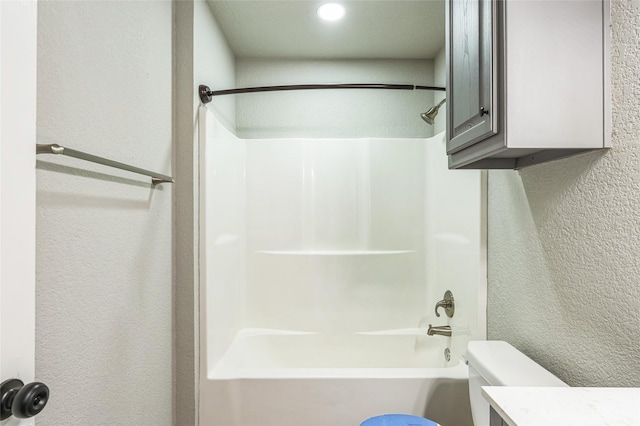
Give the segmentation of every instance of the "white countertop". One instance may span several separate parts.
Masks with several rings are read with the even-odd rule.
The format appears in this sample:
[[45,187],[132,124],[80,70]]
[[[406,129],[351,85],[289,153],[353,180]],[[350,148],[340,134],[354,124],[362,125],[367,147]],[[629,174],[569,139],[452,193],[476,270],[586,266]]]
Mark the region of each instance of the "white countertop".
[[640,426],[640,388],[590,388],[568,387],[512,387],[484,386],[482,392],[484,397],[501,417],[511,426]]

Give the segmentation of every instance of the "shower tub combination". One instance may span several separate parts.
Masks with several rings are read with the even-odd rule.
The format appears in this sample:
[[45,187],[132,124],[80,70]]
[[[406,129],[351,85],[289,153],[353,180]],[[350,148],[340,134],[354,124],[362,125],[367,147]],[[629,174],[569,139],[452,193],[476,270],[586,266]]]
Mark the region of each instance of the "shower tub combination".
[[[471,425],[468,397],[467,367],[456,354],[447,362],[443,354],[450,338],[392,334],[358,335],[337,337],[314,333],[293,332],[281,330],[244,329],[240,332],[218,364],[209,371],[201,386],[200,418],[203,425],[246,426],[335,426],[358,425],[366,418],[383,413],[407,413],[428,417],[443,425]],[[422,338],[424,347],[418,351],[415,347]]]
[[[201,336],[199,417],[201,426],[355,426],[368,417],[393,412],[425,416],[444,425],[471,426],[468,396],[468,373],[462,355],[469,338],[482,338],[477,279],[481,262],[480,239],[481,178],[478,172],[447,175],[442,134],[430,139],[304,140],[241,140],[225,129],[205,107],[200,110],[201,206]],[[434,306],[447,288],[456,295],[456,313],[453,318],[435,317]],[[450,325],[454,331],[452,337],[426,335],[426,324]],[[467,268],[455,267],[455,261],[464,262]],[[461,207],[461,198],[472,203]]]

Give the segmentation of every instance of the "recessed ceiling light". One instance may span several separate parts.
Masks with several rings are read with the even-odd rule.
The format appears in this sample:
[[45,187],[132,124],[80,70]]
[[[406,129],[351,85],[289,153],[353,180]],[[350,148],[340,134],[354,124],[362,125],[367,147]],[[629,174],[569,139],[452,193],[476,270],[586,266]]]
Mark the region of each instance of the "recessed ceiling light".
[[339,20],[343,18],[345,14],[345,8],[341,4],[335,3],[326,3],[317,8],[317,15],[322,19],[328,21],[335,21]]

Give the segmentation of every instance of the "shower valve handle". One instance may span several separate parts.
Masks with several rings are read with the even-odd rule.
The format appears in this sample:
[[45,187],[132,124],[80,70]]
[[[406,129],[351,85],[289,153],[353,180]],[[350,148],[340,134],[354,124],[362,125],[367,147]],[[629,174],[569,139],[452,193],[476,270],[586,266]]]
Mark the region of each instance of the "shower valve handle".
[[445,313],[449,318],[453,317],[455,310],[455,306],[454,299],[453,295],[451,291],[447,290],[444,295],[444,299],[436,303],[435,310],[436,317],[440,317],[440,313],[437,311],[441,307],[445,309]]

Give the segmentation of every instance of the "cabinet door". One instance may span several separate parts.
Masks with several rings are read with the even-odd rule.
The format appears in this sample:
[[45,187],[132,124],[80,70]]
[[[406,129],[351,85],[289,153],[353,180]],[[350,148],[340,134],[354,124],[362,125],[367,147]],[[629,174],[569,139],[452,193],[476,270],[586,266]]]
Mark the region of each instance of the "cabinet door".
[[490,426],[509,426],[507,422],[503,420],[501,416],[497,413],[493,407],[490,407],[490,416],[489,418],[490,422]]
[[501,0],[448,0],[447,5],[447,55],[448,61],[447,84],[447,153],[451,154],[498,133],[497,86],[497,67],[494,62],[498,55],[497,34],[497,9]]

